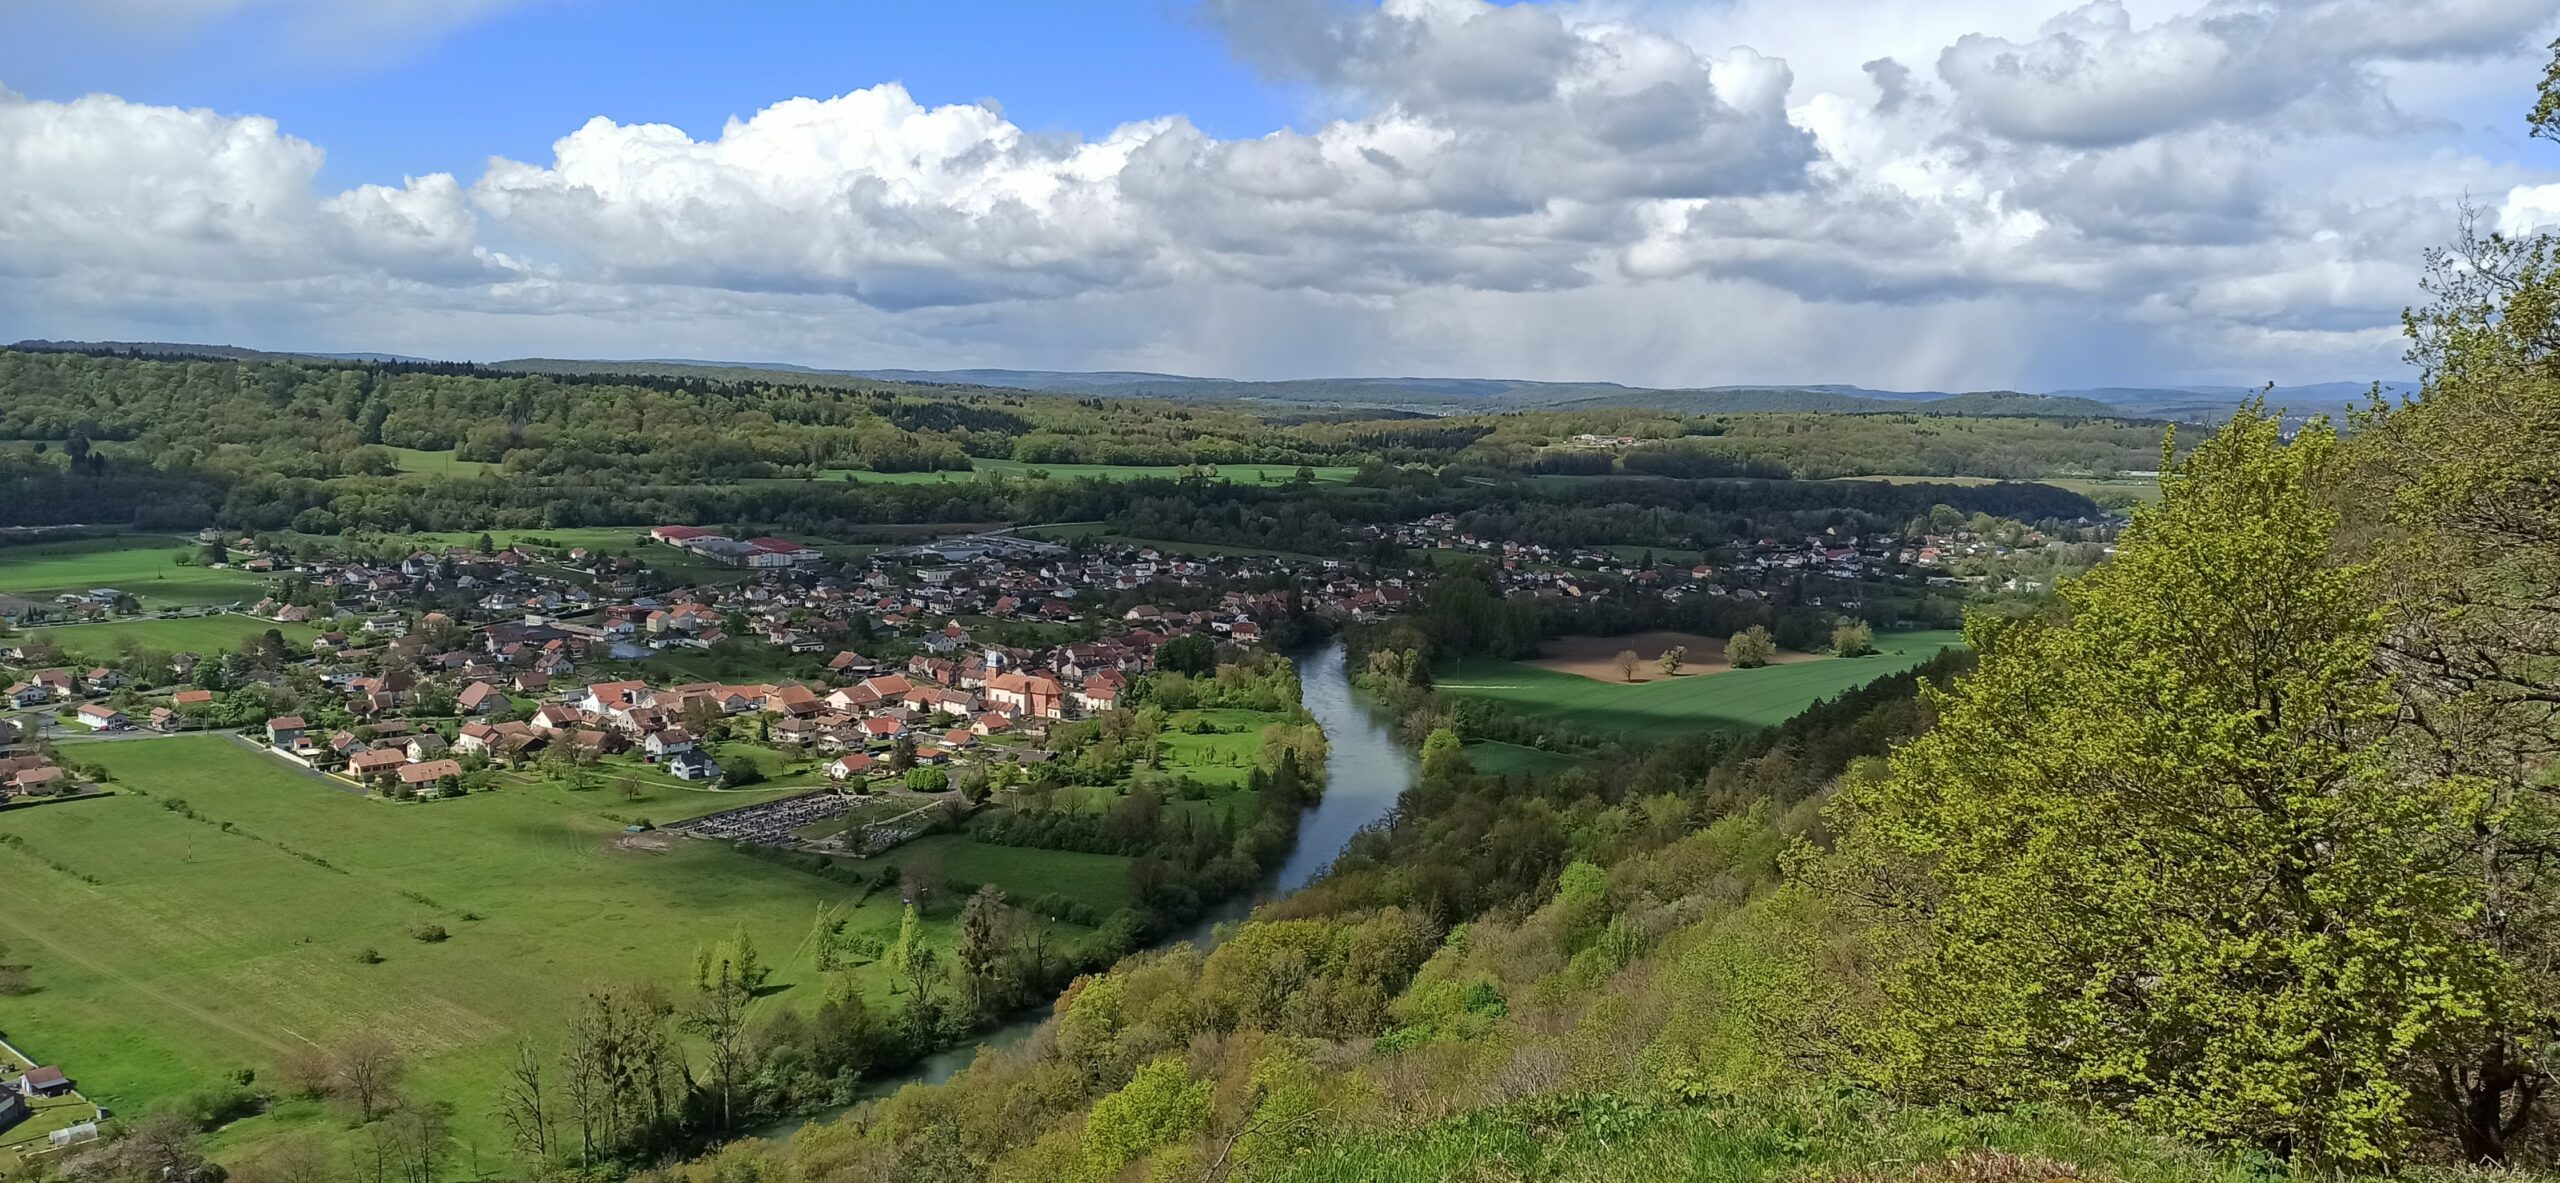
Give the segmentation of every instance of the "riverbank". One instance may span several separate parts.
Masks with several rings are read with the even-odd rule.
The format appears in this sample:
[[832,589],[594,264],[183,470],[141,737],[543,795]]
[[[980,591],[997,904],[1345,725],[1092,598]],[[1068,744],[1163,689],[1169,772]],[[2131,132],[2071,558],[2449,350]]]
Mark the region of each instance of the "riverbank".
[[[1199,919],[1149,947],[1159,949],[1186,942],[1204,946],[1214,942],[1218,927],[1246,919],[1258,905],[1300,889],[1324,873],[1358,832],[1390,816],[1416,773],[1412,755],[1397,742],[1389,722],[1370,712],[1350,682],[1345,648],[1338,639],[1295,659],[1303,704],[1324,731],[1328,742],[1325,789],[1317,803],[1302,815],[1291,853],[1253,890],[1215,906]],[[808,1117],[779,1122],[755,1132],[755,1136],[783,1140],[805,1126],[832,1121],[857,1104],[884,1097],[908,1085],[945,1082],[974,1060],[980,1047],[1005,1048],[1029,1038],[1049,1017],[1045,1006],[1022,1018],[991,1029],[968,1043],[928,1055],[903,1072],[866,1083],[853,1103]]]

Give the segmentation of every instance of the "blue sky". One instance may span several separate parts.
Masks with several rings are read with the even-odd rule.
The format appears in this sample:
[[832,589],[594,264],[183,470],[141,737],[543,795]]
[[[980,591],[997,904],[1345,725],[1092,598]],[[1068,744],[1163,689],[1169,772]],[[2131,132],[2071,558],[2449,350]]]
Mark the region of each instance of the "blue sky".
[[2419,263],[2470,207],[2510,232],[2560,225],[2560,150],[2520,134],[2560,19],[2560,0],[1171,0],[727,3],[662,0],[0,0],[0,337],[159,339],[464,358],[698,356],[857,367],[1143,369],[1261,378],[1393,373],[1694,385],[1791,381],[1959,389],[2403,378],[2398,311],[2419,298]]
[[1265,80],[1225,50],[1221,36],[1178,0],[996,0],[964,4],[851,0],[835,3],[703,3],[698,0],[550,0],[504,11],[440,37],[387,36],[324,44],[298,31],[291,10],[251,11],[233,19],[160,23],[40,9],[0,17],[0,82],[33,98],[67,100],[98,91],[141,102],[266,115],[330,151],[322,182],[337,188],[439,171],[470,175],[493,153],[539,160],[556,137],[600,113],[625,122],[665,122],[704,137],[782,97],[834,95],[886,81],[901,82],[928,106],[996,99],[1027,130],[1099,133],[1125,122],[1181,111],[1214,136],[1257,136],[1293,122],[1304,95]]

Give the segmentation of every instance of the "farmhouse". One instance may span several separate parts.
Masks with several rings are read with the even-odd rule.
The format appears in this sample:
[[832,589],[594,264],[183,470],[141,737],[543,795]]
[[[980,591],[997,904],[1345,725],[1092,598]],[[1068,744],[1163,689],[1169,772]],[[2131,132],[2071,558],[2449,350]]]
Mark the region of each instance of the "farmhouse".
[[449,759],[441,759],[405,765],[397,769],[397,776],[403,785],[416,789],[458,779],[464,774],[459,762]]
[[76,717],[81,724],[97,731],[118,731],[130,729],[131,721],[124,713],[114,708],[98,704],[85,704],[77,710]]
[[696,750],[696,742],[690,732],[681,727],[668,727],[648,735],[643,742],[644,750],[651,761],[661,761]]

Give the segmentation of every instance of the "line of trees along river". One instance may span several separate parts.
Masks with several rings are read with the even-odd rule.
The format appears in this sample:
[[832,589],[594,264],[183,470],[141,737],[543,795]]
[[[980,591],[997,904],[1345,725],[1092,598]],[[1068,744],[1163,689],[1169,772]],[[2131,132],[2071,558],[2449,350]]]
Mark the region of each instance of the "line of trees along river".
[[[1337,640],[1295,658],[1303,703],[1322,728],[1329,743],[1322,799],[1302,816],[1292,852],[1255,891],[1217,906],[1192,926],[1167,938],[1158,947],[1187,941],[1204,946],[1214,941],[1218,926],[1245,919],[1257,904],[1299,889],[1323,874],[1357,833],[1391,814],[1416,771],[1412,756],[1396,741],[1391,726],[1364,706],[1349,679],[1344,645]],[[1049,1018],[1044,1010],[987,1032],[971,1043],[928,1056],[904,1072],[875,1081],[863,1091],[865,1100],[888,1095],[909,1084],[944,1082],[969,1064],[980,1046],[1005,1047],[1025,1039]],[[810,1118],[796,1118],[758,1131],[763,1136],[781,1139],[810,1123],[835,1120],[841,1109]]]

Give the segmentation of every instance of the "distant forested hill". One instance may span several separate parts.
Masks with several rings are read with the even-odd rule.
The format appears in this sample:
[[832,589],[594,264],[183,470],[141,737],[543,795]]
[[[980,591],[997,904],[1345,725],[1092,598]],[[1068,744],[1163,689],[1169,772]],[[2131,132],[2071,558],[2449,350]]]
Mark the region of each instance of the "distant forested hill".
[[[100,524],[302,530],[519,528],[640,521],[754,521],[838,534],[863,523],[1141,519],[1190,537],[1307,550],[1338,545],[1345,523],[1391,520],[1490,498],[1516,504],[1613,495],[1523,478],[1644,478],[1654,482],[1815,480],[1858,475],[2009,479],[2101,475],[2155,466],[2163,425],[2111,418],[1941,414],[1933,403],[1898,403],[1854,414],[1737,412],[1700,415],[1618,405],[1417,418],[1412,412],[1046,394],[675,366],[657,374],[527,373],[451,364],[0,349],[0,437],[1,525]],[[1633,533],[1604,513],[1564,529],[1611,531],[1602,541],[1699,547],[1725,531],[1705,518]],[[1910,495],[1824,491],[1816,502],[1884,517],[1911,514]],[[1768,495],[1699,488],[1670,499],[1680,507],[1716,503],[1747,521]],[[1297,467],[1335,469],[1329,488],[1300,487],[1282,478]],[[1217,466],[1254,466],[1249,488],[1214,476]],[[1960,396],[1959,405],[1994,411],[2014,396]],[[2042,507],[2060,518],[2088,512],[2084,498]],[[1049,478],[1055,465],[1102,479]],[[1930,494],[1980,502],[1988,493]]]

